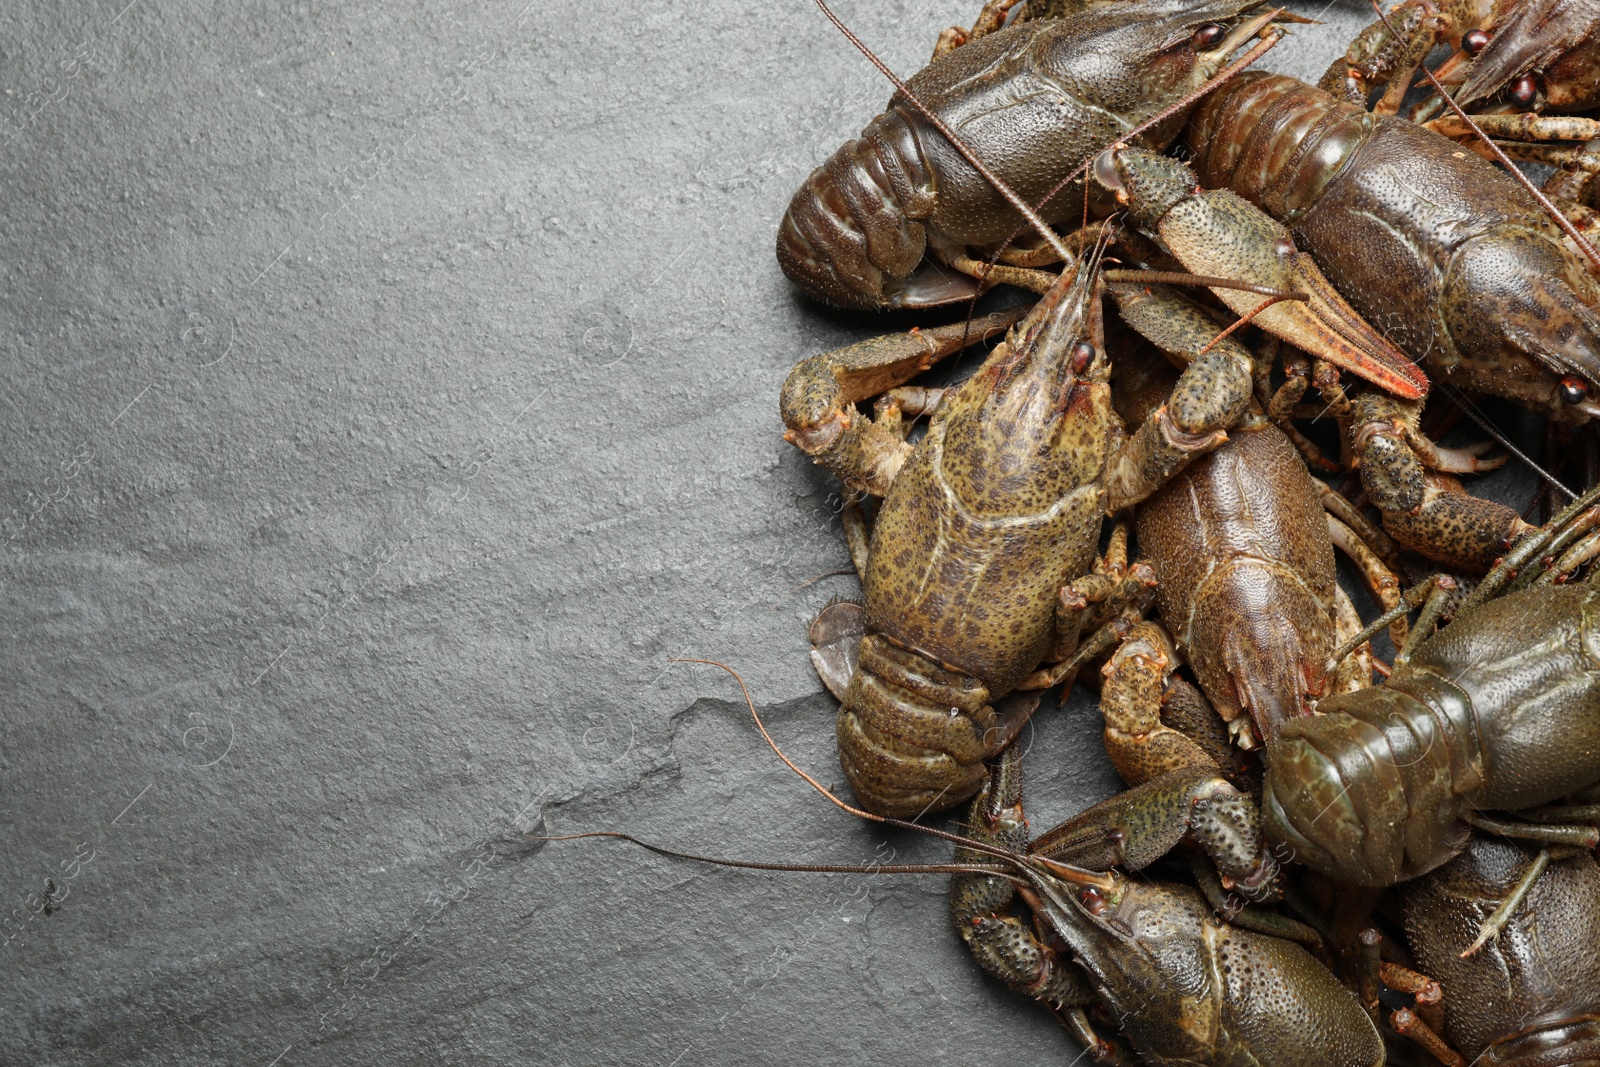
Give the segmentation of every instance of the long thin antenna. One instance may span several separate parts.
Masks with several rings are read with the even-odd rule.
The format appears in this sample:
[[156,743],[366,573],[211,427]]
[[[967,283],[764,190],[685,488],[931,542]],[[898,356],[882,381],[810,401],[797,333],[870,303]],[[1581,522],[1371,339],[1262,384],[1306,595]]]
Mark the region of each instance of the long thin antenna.
[[675,658],[669,662],[693,663],[717,667],[730,675],[739,685],[749,710],[761,734],[782,762],[841,810],[867,820],[940,838],[1019,866],[1037,864],[1077,884],[1094,885],[1108,890],[1115,887],[1115,881],[1110,876],[1073,867],[1040,856],[1022,855],[996,845],[940,830],[926,825],[878,815],[847,804],[793,762],[780,748],[767,730],[741,676],[729,666],[718,661],[692,658]]
[[[1435,90],[1456,115],[1489,149],[1496,158],[1539,204],[1596,266],[1600,269],[1600,254],[1575,225],[1556,207],[1545,196],[1509,158],[1494,141],[1460,106],[1427,66],[1423,64],[1420,69]],[[1377,0],[1368,0],[1379,18],[1394,39],[1401,39]]]
[[1203,275],[1184,272],[1153,270],[1116,269],[1102,272],[1105,281],[1139,284],[1154,284],[1219,288],[1247,292],[1271,298],[1273,302],[1288,300],[1303,301],[1308,299],[1308,294],[1297,290],[1285,290],[1261,284],[1208,275]]
[[1477,409],[1476,405],[1461,391],[1449,383],[1442,381],[1437,383],[1468,418],[1493,437],[1496,441],[1529,469],[1570,500],[1576,499],[1577,495],[1520,449]]
[[715,666],[732,676],[739,685],[758,730],[771,748],[788,768],[843,811],[866,820],[889,824],[900,822],[857,808],[844,802],[807,772],[794,763],[779,747],[766,728],[757,711],[745,683],[740,675],[727,665],[717,661],[692,658],[673,658],[668,662],[697,664]]
[[591,831],[582,833],[555,836],[525,835],[530,840],[553,842],[600,838],[611,838],[624,840],[658,855],[727,867],[760,870],[811,873],[970,873],[997,876],[1019,883],[1023,881],[1009,869],[991,865],[950,863],[940,864],[799,864],[735,860],[706,856],[660,846],[619,831]]

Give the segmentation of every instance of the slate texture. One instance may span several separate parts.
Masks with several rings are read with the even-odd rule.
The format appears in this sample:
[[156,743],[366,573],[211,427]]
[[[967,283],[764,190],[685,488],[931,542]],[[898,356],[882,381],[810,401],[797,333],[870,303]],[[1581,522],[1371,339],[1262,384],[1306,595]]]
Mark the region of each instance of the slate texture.
[[[719,856],[847,861],[944,857],[945,848],[856,826],[783,770],[759,742],[728,675],[671,657],[719,658],[737,667],[793,755],[832,780],[834,708],[806,662],[804,624],[829,597],[854,593],[827,477],[781,440],[774,405],[784,371],[798,357],[906,323],[826,312],[795,294],[771,252],[777,219],[803,176],[883,105],[888,89],[808,3],[248,4],[82,1],[7,5],[0,17],[3,355],[0,716],[0,1062],[8,1064],[577,1064],[1069,1062],[1076,1051],[1051,1018],[979,976],[946,927],[943,879],[739,873],[662,859],[610,840],[531,847],[524,833],[617,829]],[[1036,822],[1075,811],[1114,788],[1082,700],[1033,732]],[[972,18],[975,2],[845,4],[840,11],[903,72],[920,67],[939,28]],[[1268,65],[1314,77],[1368,14],[1340,0]]]

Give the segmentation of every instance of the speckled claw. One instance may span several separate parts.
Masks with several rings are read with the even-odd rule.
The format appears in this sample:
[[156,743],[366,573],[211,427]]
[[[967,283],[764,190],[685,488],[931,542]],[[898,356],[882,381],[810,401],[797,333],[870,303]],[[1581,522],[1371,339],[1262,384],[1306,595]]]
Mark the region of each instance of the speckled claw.
[[1237,314],[1251,316],[1255,324],[1292,344],[1399,396],[1415,400],[1428,394],[1428,380],[1412,359],[1387,341],[1348,305],[1307,254],[1298,250],[1287,228],[1231,191],[1200,191],[1195,172],[1180,160],[1120,146],[1100,155],[1094,167],[1096,179],[1109,188],[1141,227],[1156,233],[1187,270],[1300,295],[1299,299],[1264,302],[1260,293],[1215,287],[1214,293]]

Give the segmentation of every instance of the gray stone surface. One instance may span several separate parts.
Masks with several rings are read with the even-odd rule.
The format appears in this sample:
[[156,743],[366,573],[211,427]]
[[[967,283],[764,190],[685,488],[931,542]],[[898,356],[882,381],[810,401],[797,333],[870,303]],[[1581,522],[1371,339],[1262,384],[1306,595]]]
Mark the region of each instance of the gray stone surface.
[[[531,847],[522,834],[616,828],[719,856],[847,861],[943,857],[944,847],[866,829],[822,803],[765,751],[726,674],[671,657],[719,658],[737,667],[796,758],[833,778],[832,708],[805,659],[804,623],[832,595],[853,593],[827,479],[781,440],[773,408],[784,370],[798,357],[887,327],[809,305],[780,276],[770,250],[777,220],[796,183],[884,102],[888,90],[809,5],[649,4],[218,4],[119,0],[8,6],[0,16],[4,299],[0,779],[0,1063],[369,1064],[840,1062],[1067,1062],[1075,1052],[1053,1019],[979,977],[946,928],[942,879],[742,873],[665,860],[610,840]],[[1087,705],[1041,717],[1033,737],[1035,818],[1069,814],[1113,788]],[[920,66],[939,27],[971,18],[974,2],[846,4],[842,13],[903,72]],[[1341,0],[1270,64],[1314,76],[1367,13]]]

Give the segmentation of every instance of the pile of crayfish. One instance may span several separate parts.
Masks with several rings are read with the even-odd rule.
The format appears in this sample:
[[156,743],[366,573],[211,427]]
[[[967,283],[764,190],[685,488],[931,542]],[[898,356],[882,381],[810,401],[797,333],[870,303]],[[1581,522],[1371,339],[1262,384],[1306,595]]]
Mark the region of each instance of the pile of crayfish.
[[[1600,4],[1570,0],[1407,0],[1375,20],[1316,85],[1247,69],[1303,18],[1248,0],[990,0],[973,27],[941,34],[931,64],[896,87],[888,108],[809,176],[782,219],[776,253],[787,276],[820,301],[860,309],[986,308],[805,359],[790,371],[779,402],[788,440],[845,484],[844,532],[864,597],[829,605],[811,626],[813,663],[840,704],[839,760],[861,810],[892,824],[965,804],[950,870],[954,927],[985,971],[1047,1004],[1096,1062],[1364,1065],[1406,1061],[1551,1067],[1600,1061],[1600,495],[1597,454],[1591,422],[1600,412],[1600,255],[1594,247],[1600,149]],[[1106,752],[1130,788],[1035,838],[1026,826],[1015,740],[1048,689],[1097,684]],[[1544,487],[1525,512],[1472,494],[1459,478],[1525,456],[1504,438],[1441,446],[1447,432],[1497,435],[1478,405],[1544,420]],[[969,377],[953,385],[916,384],[937,362],[998,339]],[[1377,604],[1368,623],[1337,580],[1337,548]]]

